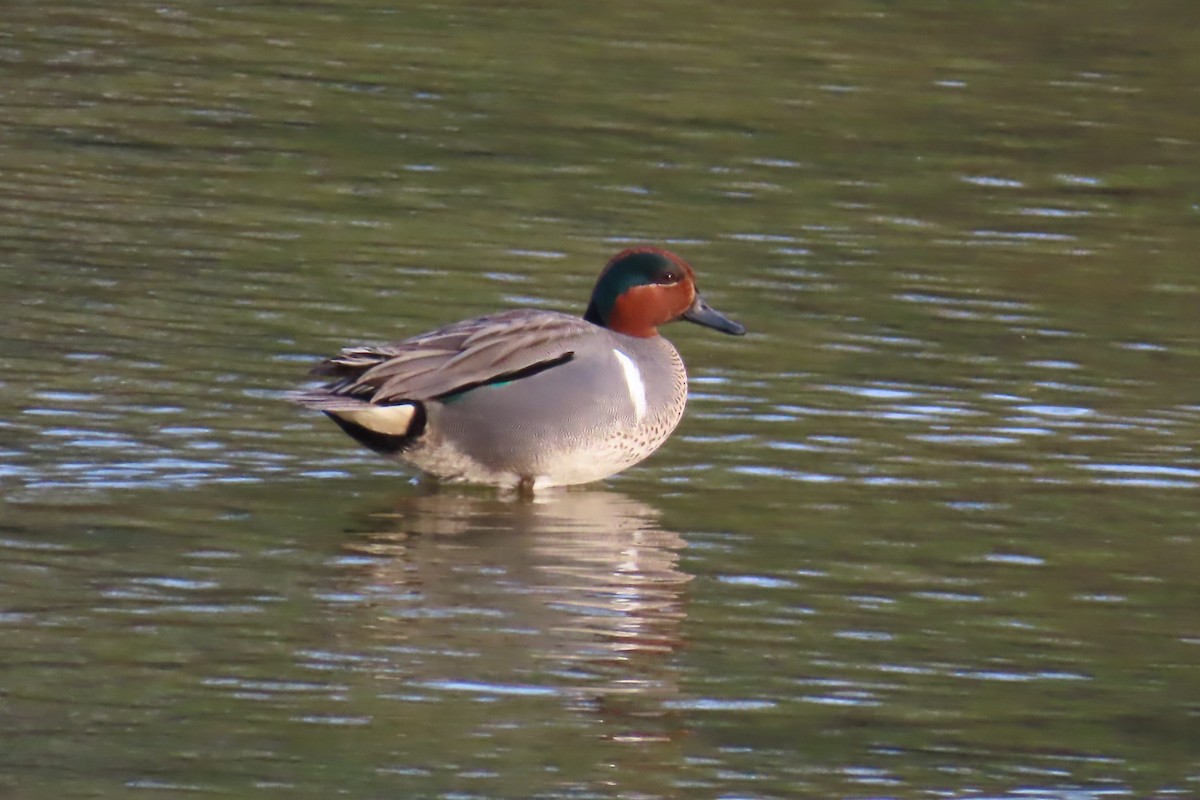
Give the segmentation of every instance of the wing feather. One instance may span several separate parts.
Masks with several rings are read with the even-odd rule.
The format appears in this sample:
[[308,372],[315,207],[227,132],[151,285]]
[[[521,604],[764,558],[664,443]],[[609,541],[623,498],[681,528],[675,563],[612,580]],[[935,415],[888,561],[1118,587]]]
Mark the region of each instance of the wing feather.
[[407,400],[430,400],[501,380],[517,379],[567,361],[581,338],[595,330],[593,325],[579,318],[555,312],[536,310],[516,310],[456,323],[399,342],[375,346],[349,347],[317,366],[313,373],[335,377],[333,383],[295,395],[296,401],[313,407],[345,410],[344,405],[368,402],[382,405]]

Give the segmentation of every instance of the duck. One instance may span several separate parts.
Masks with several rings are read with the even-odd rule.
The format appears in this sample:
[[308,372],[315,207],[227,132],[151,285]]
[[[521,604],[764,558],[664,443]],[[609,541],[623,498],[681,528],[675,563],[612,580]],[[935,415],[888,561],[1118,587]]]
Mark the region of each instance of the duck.
[[310,374],[326,377],[327,383],[292,394],[294,402],[323,413],[359,444],[403,463],[438,482],[460,482],[514,488],[522,492],[603,480],[644,460],[664,444],[683,417],[688,392],[687,373],[678,351],[657,329],[679,319],[731,335],[744,335],[745,327],[709,306],[697,289],[694,269],[680,256],[656,246],[638,246],[616,253],[599,273],[583,317],[544,309],[513,309],[457,322],[390,344],[348,347],[314,367]]

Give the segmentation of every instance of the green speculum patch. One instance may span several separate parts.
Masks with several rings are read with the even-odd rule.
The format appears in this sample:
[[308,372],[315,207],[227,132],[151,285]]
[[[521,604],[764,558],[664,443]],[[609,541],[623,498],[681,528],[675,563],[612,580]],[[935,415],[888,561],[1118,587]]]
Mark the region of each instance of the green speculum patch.
[[570,361],[574,358],[574,352],[568,352],[554,358],[539,362],[524,368],[499,374],[487,379],[466,384],[432,398],[445,404],[449,404],[461,399],[474,390],[486,387],[499,387],[540,373]]

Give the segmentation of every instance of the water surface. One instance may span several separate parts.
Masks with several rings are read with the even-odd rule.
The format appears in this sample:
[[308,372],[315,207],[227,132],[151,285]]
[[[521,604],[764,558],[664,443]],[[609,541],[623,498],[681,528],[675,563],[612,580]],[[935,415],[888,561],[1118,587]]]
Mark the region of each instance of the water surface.
[[[1186,4],[861,2],[562,6],[433,3],[410,9],[346,0],[302,5],[96,2],[16,4],[0,39],[0,433],[0,637],[3,648],[1,787],[15,797],[807,797],[1168,798],[1200,793],[1199,541],[1200,285],[1194,262],[1200,134],[1196,13]],[[691,260],[712,303],[752,329],[742,340],[683,325],[667,328],[693,375],[688,418],[651,461],[601,484],[521,502],[481,489],[428,490],[283,399],[314,360],[348,343],[393,339],[484,311],[529,305],[582,312],[595,273],[611,253],[637,241],[665,244]]]

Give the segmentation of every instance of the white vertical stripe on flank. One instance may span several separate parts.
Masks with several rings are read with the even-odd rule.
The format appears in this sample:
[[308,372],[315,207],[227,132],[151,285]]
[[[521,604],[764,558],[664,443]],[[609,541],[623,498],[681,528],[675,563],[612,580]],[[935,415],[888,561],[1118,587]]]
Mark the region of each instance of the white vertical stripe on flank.
[[620,365],[626,381],[631,401],[634,407],[636,421],[640,422],[644,418],[647,408],[646,389],[640,371],[629,356],[617,349],[613,351]]

